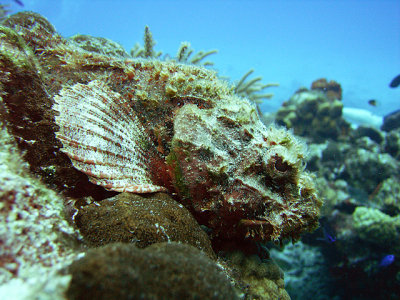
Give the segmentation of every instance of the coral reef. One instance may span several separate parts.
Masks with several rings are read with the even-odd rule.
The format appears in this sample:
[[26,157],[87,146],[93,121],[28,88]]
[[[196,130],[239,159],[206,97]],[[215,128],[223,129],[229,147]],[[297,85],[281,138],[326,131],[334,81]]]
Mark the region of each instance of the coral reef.
[[384,117],[383,123],[381,129],[388,132],[392,130],[400,128],[400,110],[393,111],[395,112],[390,113]]
[[[399,238],[400,228],[399,183],[400,179],[398,111],[386,116],[381,131],[368,125],[352,127],[343,118],[342,90],[337,82],[321,79],[313,82],[311,90],[303,88],[297,91],[276,114],[276,122],[291,129],[310,143],[307,158],[304,144],[285,129],[261,124],[257,103],[270,96],[261,90],[272,85],[263,85],[260,78],[249,79],[252,69],[235,85],[228,84],[214,72],[203,67],[212,64],[204,60],[215,50],[194,52],[189,43],[182,43],[176,55],[171,57],[155,50],[155,42],[149,29],[145,27],[144,46],[136,46],[129,55],[119,44],[105,38],[77,35],[67,39],[59,35],[45,18],[30,11],[3,18],[0,29],[0,113],[3,123],[0,139],[0,299],[34,298],[69,299],[98,298],[138,298],[289,299],[284,287],[283,268],[287,289],[294,300],[311,296],[315,299],[398,299],[400,287]],[[313,233],[304,235],[302,243],[291,245],[284,243],[285,238],[295,239],[317,226],[321,203],[320,199],[325,199],[320,228]],[[280,242],[282,249],[278,249],[267,241]],[[4,6],[0,6],[0,19],[5,15]],[[361,110],[352,110],[359,116]],[[268,255],[267,246],[273,248]]]
[[[285,238],[297,239],[301,233],[316,228],[320,203],[316,196],[311,175],[303,170],[304,147],[287,131],[273,126],[266,128],[260,121],[255,107],[247,100],[234,95],[232,88],[216,76],[215,72],[199,67],[168,61],[121,59],[121,54],[110,51],[103,53],[92,43],[66,40],[57,34],[47,20],[35,13],[18,13],[3,21],[0,67],[5,76],[1,80],[7,122],[32,170],[61,191],[76,198],[90,196],[98,200],[114,195],[104,190],[142,192],[168,191],[191,211],[200,224],[210,228],[213,239],[228,239],[279,240]],[[154,45],[149,40],[148,51]],[[115,49],[108,41],[101,40],[108,45]]]
[[316,80],[312,82],[311,89],[311,90],[315,90],[323,92],[330,101],[339,100],[343,99],[342,98],[342,89],[340,84],[333,80],[331,80],[328,82],[325,78],[321,78]]
[[357,139],[365,137],[368,137],[369,139],[377,144],[381,144],[383,142],[384,138],[383,134],[377,129],[373,127],[363,125],[359,125],[352,133],[352,138],[357,140]]
[[153,194],[141,196],[133,194],[122,193],[114,197],[103,200],[99,204],[95,203],[82,207],[75,216],[75,221],[81,233],[90,246],[96,247],[114,242],[134,243],[137,247],[142,248],[146,247],[154,243],[167,242],[179,242],[191,245],[200,249],[210,257],[215,259],[215,255],[212,249],[207,235],[200,227],[189,212],[181,205],[167,195],[162,193]]
[[396,177],[390,177],[382,182],[381,182],[370,198],[371,203],[378,205],[381,211],[389,215],[393,216],[400,215],[400,186]]
[[391,156],[397,160],[400,160],[400,129],[389,131],[386,135],[384,143],[384,150],[385,152],[390,154]]
[[381,247],[384,247],[391,250],[388,252],[399,253],[400,249],[400,242],[398,239],[400,232],[400,216],[392,217],[383,213],[378,209],[362,207],[357,207],[352,215],[354,224],[354,228],[359,238],[369,243],[376,244]]
[[[390,216],[375,208],[362,206],[355,201],[352,206],[346,205],[337,206],[336,211],[326,218],[334,229],[337,241],[330,244],[326,243],[320,246],[324,255],[330,266],[330,276],[333,280],[333,287],[337,287],[335,293],[342,297],[361,299],[395,299],[399,297],[399,290],[400,284],[398,278],[400,268],[397,259],[400,244],[398,240],[400,219],[398,215]],[[394,255],[395,260],[385,264],[381,262],[389,255]]]
[[333,280],[326,275],[329,271],[324,257],[317,248],[314,248],[301,242],[294,245],[290,244],[286,245],[284,249],[280,250],[276,249],[270,249],[271,256],[282,268],[285,273],[285,283],[286,289],[292,300],[298,300],[307,299],[311,294],[313,299],[319,299],[317,300],[339,299],[336,297],[322,296],[331,294],[329,290]]
[[236,251],[225,254],[224,258],[226,263],[232,270],[232,276],[236,278],[236,283],[245,287],[240,290],[245,290],[244,299],[291,299],[284,288],[283,273],[277,264],[273,260],[269,259],[261,260],[258,255],[245,256],[241,251]]
[[[400,168],[398,157],[398,130],[392,129],[385,133],[373,125],[349,126],[338,113],[337,118],[330,118],[331,123],[323,123],[322,109],[325,105],[333,110],[334,102],[338,103],[338,108],[343,106],[338,100],[329,100],[322,91],[310,91],[301,88],[277,113],[277,121],[283,124],[290,124],[294,131],[310,141],[307,169],[316,173],[317,178],[315,183],[324,202],[324,206],[321,210],[320,228],[313,233],[302,236],[302,244],[286,245],[282,251],[271,250],[271,255],[285,271],[286,288],[293,299],[303,299],[308,290],[319,291],[314,295],[314,299],[399,299],[400,275],[400,265],[398,261],[399,244],[398,240],[400,211],[398,203]],[[300,117],[309,115],[306,121]],[[325,101],[315,101],[319,97]],[[335,128],[332,135],[331,128]]]
[[364,190],[369,194],[370,194],[385,180],[392,176],[398,176],[400,171],[399,172],[400,163],[394,159],[389,155],[385,153],[380,153],[375,151],[371,151],[360,147],[360,148],[351,149],[347,154],[344,163],[344,168],[339,176],[345,179],[352,183],[352,186]]
[[32,299],[44,297],[48,294],[53,295],[54,299],[61,297],[69,282],[69,277],[56,273],[70,263],[80,252],[73,249],[78,234],[67,222],[64,217],[64,199],[55,192],[47,188],[37,179],[32,177],[28,172],[28,165],[24,163],[16,148],[13,138],[3,127],[0,132],[0,267],[0,299]]
[[238,299],[231,283],[219,267],[199,250],[191,246],[174,243],[167,243],[155,244],[141,250],[130,244],[112,244],[88,251],[84,258],[74,262],[68,270],[72,275],[71,284],[67,293],[68,299],[208,299]]
[[304,88],[297,91],[276,113],[275,121],[279,124],[293,129],[295,134],[308,138],[314,142],[321,142],[328,138],[337,139],[347,134],[350,126],[342,117],[342,110],[343,106],[342,102],[336,99],[332,100],[328,98],[326,94],[318,90],[308,90]]
[[[281,271],[272,261],[258,260],[256,256],[243,257],[236,266],[223,262],[213,251],[224,249],[244,249],[253,254],[258,240],[281,242],[284,238],[298,239],[301,234],[317,227],[321,202],[316,194],[313,175],[304,169],[306,146],[287,130],[272,125],[267,127],[261,122],[255,104],[235,93],[235,87],[218,77],[216,72],[204,68],[204,59],[215,51],[194,53],[188,43],[182,44],[175,58],[158,60],[150,30],[146,29],[143,49],[136,48],[130,56],[119,44],[105,38],[77,35],[67,39],[59,35],[45,18],[33,12],[23,12],[8,17],[2,21],[0,28],[0,114],[8,133],[0,192],[5,201],[0,205],[0,216],[4,225],[1,233],[2,253],[0,264],[2,284],[0,294],[13,297],[19,284],[22,288],[20,294],[30,299],[46,294],[53,299],[80,299],[88,296],[108,298],[151,297],[157,298],[174,297],[216,299],[255,298],[260,299],[287,298]],[[249,72],[236,87],[239,94],[250,96],[263,88],[257,78],[246,82]],[[100,247],[88,250],[82,255],[83,248]],[[17,161],[23,165],[12,166]]]

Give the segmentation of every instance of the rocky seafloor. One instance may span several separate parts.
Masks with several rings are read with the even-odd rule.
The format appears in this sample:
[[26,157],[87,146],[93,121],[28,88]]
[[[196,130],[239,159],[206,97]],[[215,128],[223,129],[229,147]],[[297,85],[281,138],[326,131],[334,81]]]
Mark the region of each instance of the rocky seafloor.
[[[315,181],[320,197],[324,199],[319,228],[313,233],[303,235],[302,240],[294,244],[246,243],[242,245],[213,237],[208,226],[200,225],[191,211],[167,193],[135,194],[107,192],[90,183],[80,184],[82,177],[78,172],[70,173],[62,157],[52,154],[55,150],[46,146],[49,139],[46,120],[51,103],[37,108],[36,112],[27,123],[32,125],[38,134],[30,141],[25,128],[8,124],[23,124],[29,116],[19,119],[14,114],[19,110],[10,104],[2,105],[2,126],[0,140],[0,299],[278,299],[338,299],[397,299],[400,282],[399,248],[400,214],[399,186],[400,126],[393,116],[386,119],[382,130],[371,126],[352,127],[343,117],[340,84],[320,80],[309,89],[301,88],[274,114],[265,118],[290,129],[308,143],[307,169],[316,174]],[[31,97],[47,99],[49,95],[35,93],[34,89],[56,94],[49,84],[52,75],[58,81],[57,69],[50,75],[30,73],[38,64],[32,57],[29,47],[46,46],[54,41],[55,30],[45,19],[35,14],[22,13],[4,21],[0,35],[17,49],[20,56],[15,58],[20,68],[26,70],[26,82],[32,89]],[[124,59],[130,56],[120,46],[108,40],[86,37],[72,39],[87,51],[95,54],[102,49],[103,54]],[[22,89],[17,75],[9,72],[7,53],[0,46],[2,98],[6,99],[4,85],[24,106],[24,97],[18,98],[18,91]],[[10,28],[18,32],[30,26],[46,34],[33,35],[27,45],[20,41],[21,37],[10,32]],[[56,170],[49,166],[41,167],[34,160],[46,161],[47,156],[32,150],[41,142],[50,159],[63,167]],[[91,64],[85,65],[89,73],[101,65],[93,55]],[[41,55],[51,63],[53,53],[49,50]],[[59,89],[64,83],[55,81],[53,89]],[[54,176],[55,172],[66,172],[69,176]],[[69,71],[67,77],[73,80],[76,73]],[[27,105],[27,109],[34,111],[36,107]]]
[[355,126],[346,121],[343,116],[343,106],[338,95],[329,98],[330,84],[326,81],[322,89],[300,88],[274,115],[276,122],[290,128],[307,140],[310,152],[308,157],[307,168],[316,172],[319,191],[324,200],[320,222],[320,228],[311,234],[306,234],[298,244],[286,246],[282,249],[271,250],[273,256],[285,272],[286,288],[293,299],[304,299],[313,293],[313,299],[398,299],[400,295],[400,266],[399,262],[400,204],[399,158],[400,150],[400,112],[395,111],[384,118],[379,128],[373,120],[366,120],[366,124]]

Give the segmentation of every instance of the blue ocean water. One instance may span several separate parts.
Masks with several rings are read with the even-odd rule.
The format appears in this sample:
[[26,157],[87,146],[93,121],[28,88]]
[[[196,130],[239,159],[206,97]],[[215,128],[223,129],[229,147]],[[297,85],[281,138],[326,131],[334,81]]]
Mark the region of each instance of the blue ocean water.
[[[259,0],[242,1],[232,0],[171,1],[153,0],[147,1],[113,0],[23,0],[24,8],[11,0],[0,2],[11,3],[13,11],[32,10],[45,15],[62,35],[69,36],[78,33],[110,38],[120,43],[129,51],[135,43],[142,40],[144,25],[149,26],[157,43],[155,48],[174,55],[182,41],[189,41],[195,50],[219,49],[219,53],[211,58],[221,75],[227,76],[236,81],[251,68],[255,69],[254,76],[262,76],[265,82],[279,82],[281,87],[273,89],[275,97],[261,106],[264,111],[275,110],[301,86],[309,87],[313,80],[324,77],[338,81],[343,87],[343,101],[345,106],[367,109],[375,114],[384,115],[400,107],[399,89],[390,89],[388,85],[392,78],[400,73],[400,0],[369,0],[281,1]],[[377,99],[378,107],[371,107],[367,102],[371,99]]]

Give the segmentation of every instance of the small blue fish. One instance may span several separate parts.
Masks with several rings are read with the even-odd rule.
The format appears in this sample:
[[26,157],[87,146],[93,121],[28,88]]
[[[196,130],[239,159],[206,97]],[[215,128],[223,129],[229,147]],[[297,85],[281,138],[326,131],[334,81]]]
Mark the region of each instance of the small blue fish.
[[332,230],[326,225],[324,226],[322,226],[323,233],[323,237],[321,238],[317,238],[317,240],[323,241],[329,244],[336,242],[337,239],[336,238]]
[[327,233],[325,235],[325,240],[329,243],[334,243],[336,241],[336,237]]
[[393,263],[395,259],[395,255],[391,254],[384,256],[381,260],[379,264],[379,267],[387,267]]

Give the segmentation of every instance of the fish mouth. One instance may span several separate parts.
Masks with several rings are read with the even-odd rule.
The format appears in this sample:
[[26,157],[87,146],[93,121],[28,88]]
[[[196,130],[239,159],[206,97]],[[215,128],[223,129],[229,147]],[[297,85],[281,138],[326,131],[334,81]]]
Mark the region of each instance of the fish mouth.
[[269,238],[273,232],[273,227],[269,221],[265,220],[257,220],[245,219],[241,219],[239,222],[239,228],[244,228],[246,232],[244,236],[245,240],[250,238],[253,240],[267,240],[271,239]]
[[[256,189],[252,189],[246,186],[245,191],[253,190],[253,201],[248,202],[247,205],[241,206],[243,210],[242,218],[237,222],[237,228],[244,240],[280,242],[285,239],[298,240],[302,233],[315,230],[319,225],[318,220],[320,203],[316,196],[315,191],[307,188],[300,184],[293,188],[291,193],[284,195],[280,193],[276,193],[260,196]],[[260,198],[255,200],[257,194]]]

